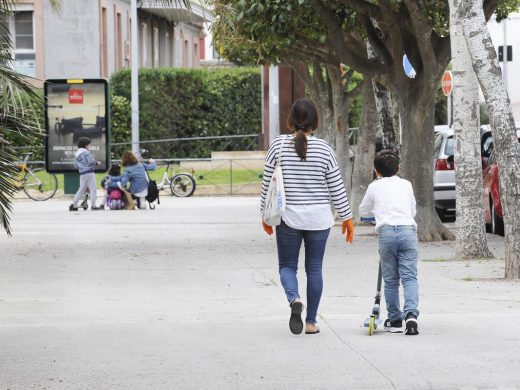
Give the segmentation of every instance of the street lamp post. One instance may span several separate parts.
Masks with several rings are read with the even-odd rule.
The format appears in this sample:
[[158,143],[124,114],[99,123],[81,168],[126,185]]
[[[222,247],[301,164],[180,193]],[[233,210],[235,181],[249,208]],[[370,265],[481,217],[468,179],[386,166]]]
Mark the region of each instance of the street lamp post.
[[139,64],[138,41],[138,29],[137,6],[137,0],[131,0],[131,57],[131,118],[132,150],[136,156],[139,152],[139,87],[138,78]]

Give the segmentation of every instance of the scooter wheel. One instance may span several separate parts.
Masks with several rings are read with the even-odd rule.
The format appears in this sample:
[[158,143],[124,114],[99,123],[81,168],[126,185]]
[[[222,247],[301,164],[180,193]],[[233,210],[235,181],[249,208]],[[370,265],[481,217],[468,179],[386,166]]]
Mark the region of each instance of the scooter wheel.
[[85,204],[82,206],[84,210],[87,210],[89,206],[87,205],[89,204]]
[[372,336],[374,332],[376,326],[375,323],[375,317],[371,316],[369,320],[368,332],[369,336]]

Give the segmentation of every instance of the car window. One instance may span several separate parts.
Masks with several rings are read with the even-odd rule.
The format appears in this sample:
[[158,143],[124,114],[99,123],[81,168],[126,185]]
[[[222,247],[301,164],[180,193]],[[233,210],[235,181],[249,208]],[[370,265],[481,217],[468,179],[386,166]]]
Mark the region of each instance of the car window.
[[454,140],[453,136],[447,137],[444,151],[444,153],[449,156],[451,155],[454,155]]
[[441,146],[443,137],[442,136],[441,134],[438,134],[435,139],[435,156],[437,156]]
[[493,140],[491,136],[488,136],[485,140],[482,146],[482,156],[484,157],[489,157],[493,149],[494,143],[493,145]]
[[491,150],[491,152],[489,156],[488,162],[488,166],[492,165],[495,161],[495,154],[493,150]]

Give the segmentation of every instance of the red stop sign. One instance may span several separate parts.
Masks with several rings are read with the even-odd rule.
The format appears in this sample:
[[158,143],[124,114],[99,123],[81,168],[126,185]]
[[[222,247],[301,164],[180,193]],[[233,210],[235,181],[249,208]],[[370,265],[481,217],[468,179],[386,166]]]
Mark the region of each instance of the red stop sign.
[[453,90],[453,78],[452,73],[451,71],[447,71],[443,73],[442,82],[442,89],[445,96],[450,96]]

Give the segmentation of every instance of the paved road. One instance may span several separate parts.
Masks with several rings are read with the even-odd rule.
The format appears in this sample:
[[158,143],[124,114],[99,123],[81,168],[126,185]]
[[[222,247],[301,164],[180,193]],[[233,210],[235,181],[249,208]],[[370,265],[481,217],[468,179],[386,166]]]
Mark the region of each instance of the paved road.
[[[372,227],[358,228],[353,246],[346,246],[337,227],[331,234],[325,262],[325,287],[319,318],[322,331],[319,335],[290,335],[287,324],[288,310],[277,276],[275,242],[260,230],[256,198],[163,198],[160,208],[154,211],[93,211],[70,213],[66,199],[41,203],[25,201],[16,202],[13,237],[0,236],[0,389],[391,389],[520,388],[520,283],[499,280],[503,273],[503,260],[452,261],[454,243],[421,244],[420,274],[421,298],[420,336],[410,337],[377,331],[372,338],[361,325],[372,307],[377,265],[377,243]],[[491,248],[498,257],[503,257],[503,238],[489,236]]]

